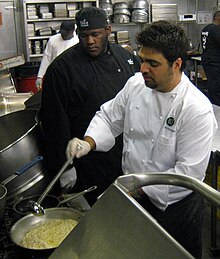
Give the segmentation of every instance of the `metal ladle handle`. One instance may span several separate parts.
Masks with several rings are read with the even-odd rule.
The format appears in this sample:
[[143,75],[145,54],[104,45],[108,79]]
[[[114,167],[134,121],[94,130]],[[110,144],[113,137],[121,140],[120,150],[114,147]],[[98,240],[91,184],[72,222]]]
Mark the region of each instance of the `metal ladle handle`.
[[78,193],[79,194],[72,195],[69,197],[61,201],[60,201],[59,205],[63,204],[73,199],[75,199],[80,196],[84,195],[84,194],[92,191],[96,189],[97,187],[98,186],[93,186],[83,191]]
[[38,206],[39,205],[42,203],[46,196],[49,192],[60,177],[71,163],[72,163],[73,157],[70,157],[64,164],[57,174],[53,179],[51,182],[39,198],[37,202]]

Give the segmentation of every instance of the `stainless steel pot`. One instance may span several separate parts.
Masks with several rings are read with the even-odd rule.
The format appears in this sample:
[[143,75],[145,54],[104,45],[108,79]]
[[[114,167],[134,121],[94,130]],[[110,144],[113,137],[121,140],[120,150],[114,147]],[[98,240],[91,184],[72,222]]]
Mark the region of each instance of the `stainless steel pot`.
[[[4,214],[5,210],[7,189],[5,186],[6,185],[17,177],[21,175],[27,171],[33,166],[40,161],[43,160],[43,157],[39,156],[29,163],[21,168],[20,168],[13,174],[7,178],[3,181],[1,182],[0,187],[0,191],[2,191],[2,195],[0,192],[0,209],[1,207],[0,215],[0,219]],[[1,197],[2,196],[2,199]]]
[[113,5],[114,10],[117,9],[128,9],[129,7],[128,3],[126,2],[118,2]]
[[[49,209],[45,209],[45,214],[41,216],[36,216],[32,214],[28,214],[28,215],[23,217],[15,223],[12,227],[10,231],[10,236],[12,241],[17,245],[21,247],[30,250],[22,245],[22,241],[24,238],[27,232],[46,222],[48,222],[55,219],[72,219],[78,221],[82,218],[83,214],[78,211],[75,210],[70,208],[51,208]],[[44,248],[43,248],[41,249],[30,249],[33,250],[49,250]]]
[[[38,156],[44,156],[44,136],[42,130],[38,121],[36,120],[37,110],[22,110],[5,115],[0,118],[0,134],[1,138],[0,145],[0,182],[4,181],[8,177],[19,168],[28,163]],[[38,194],[42,192],[51,180],[51,176],[46,172],[46,165],[44,161],[41,161],[28,170],[27,174],[24,174],[7,184],[8,193],[7,195],[7,199],[15,199],[22,193],[27,192],[27,196]]]
[[3,216],[5,211],[5,207],[6,201],[7,190],[5,186],[0,184],[0,220]]
[[115,16],[114,14],[113,22],[116,23],[121,23],[122,24],[131,22],[130,21],[130,16],[122,14],[116,14]]

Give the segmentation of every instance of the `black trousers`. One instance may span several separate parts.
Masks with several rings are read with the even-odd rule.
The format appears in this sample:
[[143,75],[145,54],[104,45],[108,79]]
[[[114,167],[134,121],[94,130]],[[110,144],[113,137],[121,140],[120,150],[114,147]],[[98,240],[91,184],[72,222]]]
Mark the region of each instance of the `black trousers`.
[[169,206],[167,208],[165,211],[160,210],[152,204],[146,195],[141,198],[137,200],[143,208],[151,214],[164,229],[186,249],[193,256],[198,259],[202,258],[202,229],[204,214],[204,199],[198,193],[192,193],[180,201]]
[[207,77],[208,89],[209,98],[212,103],[216,105],[220,106],[220,65],[207,65],[203,64],[203,66],[205,73]]

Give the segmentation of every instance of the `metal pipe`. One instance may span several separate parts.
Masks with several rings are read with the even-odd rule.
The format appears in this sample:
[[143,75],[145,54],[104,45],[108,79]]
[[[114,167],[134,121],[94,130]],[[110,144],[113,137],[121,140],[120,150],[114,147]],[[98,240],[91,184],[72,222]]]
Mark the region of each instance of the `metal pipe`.
[[195,178],[188,176],[177,174],[152,173],[147,173],[143,174],[132,174],[120,176],[114,183],[123,189],[127,192],[132,191],[141,187],[151,185],[159,185],[163,184],[168,185],[172,185],[184,187],[191,190],[195,191],[199,193],[206,199],[213,204],[218,207],[220,207],[220,193],[216,190],[203,182]]

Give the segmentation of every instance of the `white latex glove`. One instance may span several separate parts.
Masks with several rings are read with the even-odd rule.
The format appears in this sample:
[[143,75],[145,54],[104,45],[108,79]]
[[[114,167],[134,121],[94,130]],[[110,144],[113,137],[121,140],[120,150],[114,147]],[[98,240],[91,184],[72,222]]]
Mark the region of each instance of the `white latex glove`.
[[77,175],[75,167],[72,167],[72,168],[64,172],[60,177],[60,184],[61,188],[65,190],[66,191],[70,190],[71,189],[72,189],[75,184],[77,179]]
[[84,156],[88,154],[91,149],[90,145],[87,141],[81,140],[77,138],[72,138],[74,139],[70,140],[67,146],[66,151],[66,156],[68,160],[71,157],[75,158],[73,157],[79,158]]
[[37,76],[37,80],[35,81],[35,85],[39,91],[40,90],[42,89],[42,78],[38,77]]

